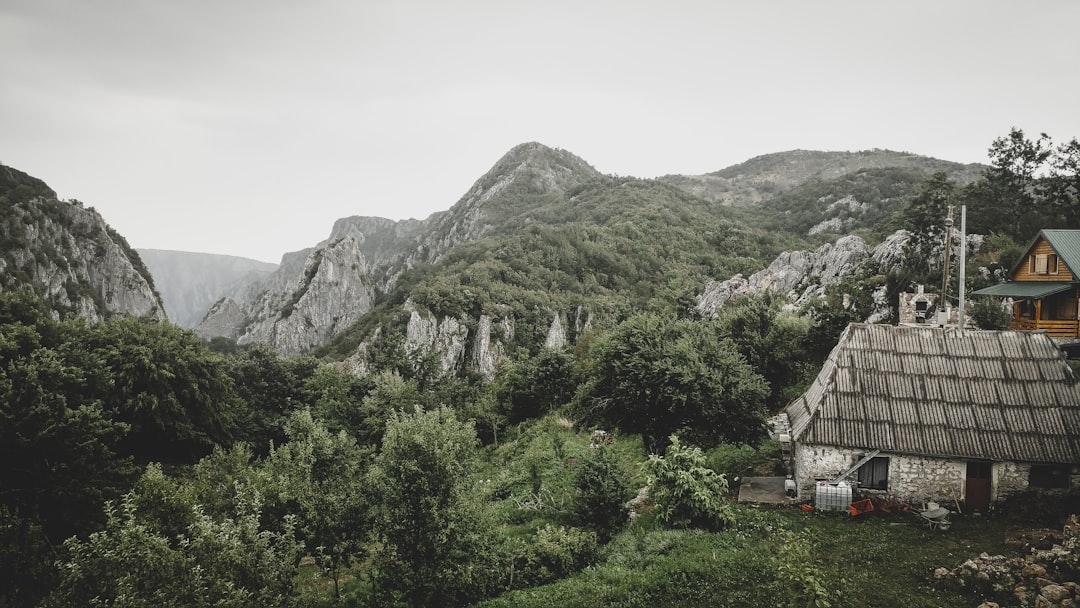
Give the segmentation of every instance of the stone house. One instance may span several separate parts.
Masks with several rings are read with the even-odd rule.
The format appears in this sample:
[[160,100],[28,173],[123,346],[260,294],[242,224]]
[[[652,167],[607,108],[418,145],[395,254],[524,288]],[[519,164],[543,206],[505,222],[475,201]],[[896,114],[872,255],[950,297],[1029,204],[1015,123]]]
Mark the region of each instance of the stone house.
[[793,476],[800,498],[813,498],[817,482],[847,475],[859,495],[877,495],[906,502],[962,502],[971,508],[982,508],[1013,493],[1031,489],[1059,492],[1080,487],[1080,385],[1055,342],[1043,332],[993,331],[961,331],[954,328],[852,324],[847,328],[809,389],[784,409],[789,419]]
[[1027,247],[1024,254],[1009,272],[1009,281],[971,292],[975,296],[990,296],[1013,299],[1013,330],[1043,330],[1058,339],[1080,338],[1080,230],[1048,229],[1040,231]]

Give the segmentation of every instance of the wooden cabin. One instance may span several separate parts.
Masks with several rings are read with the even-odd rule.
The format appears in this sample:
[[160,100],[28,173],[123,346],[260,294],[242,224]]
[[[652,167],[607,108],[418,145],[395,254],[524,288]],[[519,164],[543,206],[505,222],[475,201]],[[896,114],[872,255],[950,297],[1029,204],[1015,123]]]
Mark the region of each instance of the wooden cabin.
[[1006,297],[1013,299],[1013,330],[1044,330],[1053,338],[1080,338],[1080,230],[1048,229],[1040,231],[1027,248],[1024,254],[1010,272],[1008,282],[974,291],[972,295]]

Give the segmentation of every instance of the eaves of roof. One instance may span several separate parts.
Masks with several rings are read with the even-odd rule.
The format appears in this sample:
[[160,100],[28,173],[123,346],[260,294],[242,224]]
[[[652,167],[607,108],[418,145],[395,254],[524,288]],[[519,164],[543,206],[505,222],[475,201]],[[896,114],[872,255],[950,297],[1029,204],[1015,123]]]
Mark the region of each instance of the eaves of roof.
[[1038,299],[1066,291],[1073,288],[1076,284],[1068,282],[1041,282],[1013,281],[1008,283],[998,284],[974,291],[971,295],[982,295],[1002,297],[1009,297],[1019,299]]

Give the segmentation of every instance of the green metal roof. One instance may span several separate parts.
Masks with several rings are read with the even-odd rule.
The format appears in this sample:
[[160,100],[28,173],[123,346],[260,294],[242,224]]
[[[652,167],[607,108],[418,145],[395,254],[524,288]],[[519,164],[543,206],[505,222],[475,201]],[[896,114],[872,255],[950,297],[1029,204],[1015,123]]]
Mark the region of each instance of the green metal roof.
[[1074,288],[1075,283],[1065,282],[1048,282],[1042,281],[1034,282],[1023,282],[1018,281],[995,285],[974,291],[971,295],[985,295],[1003,297],[1009,297],[1021,299],[1038,299]]
[[1010,271],[1010,276],[1016,272],[1020,265],[1024,263],[1034,246],[1040,238],[1044,238],[1074,275],[1080,277],[1080,230],[1068,229],[1043,229],[1029,243],[1025,249],[1025,252]]

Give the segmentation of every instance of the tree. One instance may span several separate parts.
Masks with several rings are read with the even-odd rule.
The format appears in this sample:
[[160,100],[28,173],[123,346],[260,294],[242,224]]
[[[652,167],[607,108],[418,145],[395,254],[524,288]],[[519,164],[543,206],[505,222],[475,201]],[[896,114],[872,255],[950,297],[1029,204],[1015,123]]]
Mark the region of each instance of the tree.
[[475,454],[476,436],[472,424],[458,421],[451,409],[443,408],[426,411],[417,406],[411,411],[399,410],[390,415],[374,471],[375,489],[382,498],[379,525],[383,547],[377,561],[381,568],[380,579],[383,588],[411,606],[460,605],[483,594],[493,570],[483,561],[491,554],[485,546],[488,542],[472,497],[467,494],[466,477]]
[[528,419],[540,417],[550,411],[571,401],[575,387],[572,356],[566,349],[545,348],[537,356],[519,361],[500,371],[496,392],[500,400],[510,404],[509,421],[512,424]]
[[360,407],[373,382],[367,378],[363,378],[331,365],[320,365],[304,383],[304,389],[313,411],[331,430],[344,430],[356,437],[368,419]]
[[380,446],[387,421],[395,410],[408,410],[419,404],[421,396],[416,381],[404,379],[397,371],[381,371],[374,376],[371,389],[361,402],[361,423],[356,432],[361,442],[367,445]]
[[1002,307],[1000,299],[995,297],[984,296],[975,299],[971,306],[969,314],[972,320],[979,329],[990,330],[1001,330],[1008,329],[1012,324],[1012,314]]
[[629,319],[595,342],[587,359],[586,381],[579,391],[576,406],[588,417],[598,418],[628,433],[640,433],[648,453],[663,451],[662,441],[677,432],[693,438],[701,444],[714,445],[719,441],[752,442],[762,433],[767,382],[748,365],[731,341],[723,337],[718,324],[642,314]]
[[1080,227],[1080,141],[1074,138],[1054,149],[1050,163],[1050,175],[1044,182],[1042,193],[1048,199],[1047,203],[1048,211],[1055,216],[1053,226]]
[[292,413],[286,425],[287,444],[271,450],[264,466],[265,491],[269,502],[274,502],[280,513],[294,515],[297,523],[297,535],[302,540],[318,566],[333,580],[335,597],[340,599],[340,577],[352,558],[360,554],[370,534],[370,493],[367,486],[367,465],[370,461],[370,451],[363,449],[345,431],[331,432],[306,409]]
[[949,179],[944,172],[937,172],[921,184],[913,197],[904,207],[901,213],[902,227],[912,234],[906,248],[905,257],[907,264],[920,272],[925,273],[932,268],[940,268],[940,251],[944,244],[945,222],[949,214],[949,207],[959,204],[959,193],[955,183]]
[[1049,136],[1044,133],[1036,140],[1028,139],[1022,130],[1014,127],[1007,136],[995,139],[988,152],[992,165],[984,173],[983,179],[967,189],[965,196],[971,207],[969,217],[971,230],[985,233],[1004,232],[1017,239],[1026,239],[1041,227],[1047,209],[1038,184],[1039,175],[1052,155],[1052,146]]
[[874,304],[872,295],[877,286],[872,280],[853,276],[844,279],[838,284],[828,286],[825,291],[825,298],[812,300],[803,309],[804,314],[814,321],[807,338],[807,352],[816,365],[823,361],[836,345],[842,332],[851,323],[860,323],[866,320],[873,309]]
[[306,405],[311,405],[305,387],[308,380],[315,372],[319,364],[313,357],[300,355],[289,357],[280,357],[269,345],[258,343],[244,347],[225,359],[225,371],[232,381],[236,395],[242,402],[242,414],[237,422],[237,439],[247,441],[257,453],[264,454],[271,440],[280,443],[285,439],[282,431],[285,420],[291,412]]
[[794,312],[785,310],[786,300],[778,294],[770,292],[762,295],[745,296],[728,303],[718,311],[717,321],[721,333],[730,339],[751,368],[766,379],[770,387],[769,402],[778,407],[784,405],[801,391],[802,385],[818,370],[807,350],[807,343],[812,324],[811,320]]
[[129,427],[110,418],[100,399],[110,383],[98,359],[82,347],[88,327],[80,320],[53,322],[39,298],[26,290],[0,292],[0,543],[8,549],[0,552],[0,568],[9,584],[0,586],[0,605],[33,605],[53,584],[50,564],[57,558],[52,549],[72,534],[86,534],[103,521],[100,507],[105,500],[118,497],[136,473],[117,446]]
[[109,388],[100,396],[110,416],[129,425],[131,429],[122,441],[122,449],[141,462],[193,463],[211,451],[213,445],[229,441],[235,428],[232,414],[236,404],[230,379],[226,374],[222,357],[213,353],[191,332],[170,324],[131,317],[122,317],[89,326],[84,347],[99,360],[109,377]]

